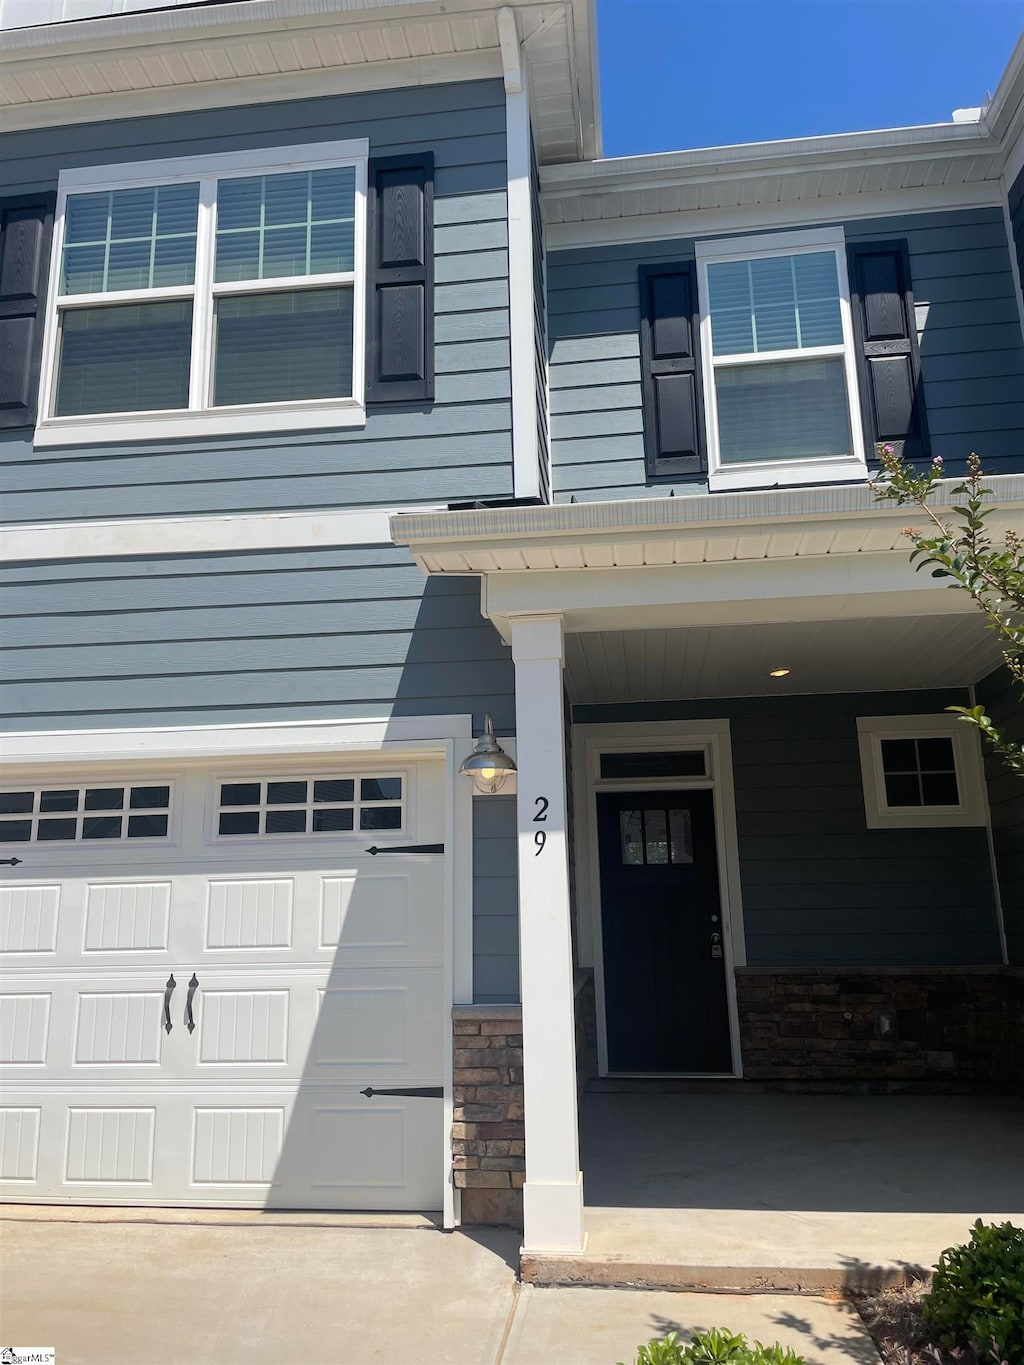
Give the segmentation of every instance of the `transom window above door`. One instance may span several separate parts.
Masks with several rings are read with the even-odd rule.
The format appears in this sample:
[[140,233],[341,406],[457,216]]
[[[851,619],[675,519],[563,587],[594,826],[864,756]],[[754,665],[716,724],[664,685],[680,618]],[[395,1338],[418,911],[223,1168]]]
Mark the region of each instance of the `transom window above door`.
[[226,779],[219,783],[216,833],[219,837],[346,834],[362,832],[399,832],[405,827],[405,775],[389,773],[375,775],[324,775]]
[[708,432],[708,467],[712,488],[743,487],[765,479],[765,468],[770,465],[771,482],[810,482],[847,478],[866,473],[843,232],[840,228],[698,243],[696,249],[704,395]]
[[65,172],[60,181],[54,251],[55,270],[45,342],[38,444],[144,436],[151,430],[165,436],[347,425],[364,421],[365,243],[367,143],[363,140]]

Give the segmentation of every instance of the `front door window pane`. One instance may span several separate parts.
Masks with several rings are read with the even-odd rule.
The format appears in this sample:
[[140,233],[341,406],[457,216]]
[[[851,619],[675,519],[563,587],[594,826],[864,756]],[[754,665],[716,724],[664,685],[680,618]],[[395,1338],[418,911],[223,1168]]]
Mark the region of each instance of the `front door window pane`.
[[666,810],[648,809],[644,813],[645,841],[646,862],[650,865],[666,864],[669,862]]
[[644,865],[644,856],[642,822],[642,812],[638,810],[620,811],[621,854],[623,865]]

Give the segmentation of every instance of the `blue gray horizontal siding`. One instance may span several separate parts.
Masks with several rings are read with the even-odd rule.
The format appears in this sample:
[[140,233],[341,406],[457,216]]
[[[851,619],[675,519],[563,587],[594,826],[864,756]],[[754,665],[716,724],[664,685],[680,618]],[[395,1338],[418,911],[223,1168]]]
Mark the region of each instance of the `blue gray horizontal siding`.
[[514,796],[474,798],[474,917],[473,972],[474,1001],[478,1003],[517,1003],[519,999],[519,973],[516,800]]
[[401,548],[373,545],[269,552],[41,562],[0,569],[0,622],[5,649],[2,728],[15,730],[216,723],[473,712],[478,729],[489,709],[499,727],[514,729],[512,666],[508,650],[480,613],[476,579],[425,580]]
[[[954,471],[973,449],[983,456],[987,467],[1006,472],[1024,467],[1024,352],[1004,220],[999,208],[857,220],[843,225],[850,242],[905,238],[909,245],[926,405],[933,448]],[[574,249],[550,253],[548,261],[552,461],[556,501],[668,495],[664,483],[649,486],[645,473],[640,382],[638,268],[643,264],[694,259],[694,239]],[[707,480],[697,477],[678,481],[676,493],[705,493]]]
[[1000,952],[986,831],[981,828],[868,830],[865,821],[856,724],[857,716],[932,713],[967,700],[962,692],[901,692],[697,702],[575,706],[574,722],[729,718],[731,726],[740,867],[748,962],[752,966],[811,966],[979,964],[999,962]]
[[1008,192],[1008,206],[1015,253],[1018,266],[1019,278],[1024,281],[1024,168],[1016,177]]
[[14,133],[0,137],[5,194],[56,189],[58,172],[65,168],[367,136],[372,156],[430,149],[435,155],[436,401],[430,407],[370,412],[365,428],[350,430],[34,451],[29,430],[4,433],[0,444],[7,522],[293,509],[323,506],[394,505],[512,495],[512,478],[504,93],[500,80],[369,93]]
[[[994,753],[988,752],[986,756],[986,774],[991,814],[993,841],[1009,958],[1011,963],[1024,964],[1024,779],[1011,773]],[[1004,667],[977,684],[977,700],[986,707],[993,720],[1013,740],[1024,743],[1024,698],[1020,685],[1013,682]]]

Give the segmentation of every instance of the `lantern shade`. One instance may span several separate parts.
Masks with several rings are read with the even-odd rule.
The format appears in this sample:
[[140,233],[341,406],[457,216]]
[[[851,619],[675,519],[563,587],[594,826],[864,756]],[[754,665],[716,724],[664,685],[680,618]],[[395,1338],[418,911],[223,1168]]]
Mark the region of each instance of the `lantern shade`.
[[460,765],[459,774],[470,777],[478,791],[485,794],[493,794],[501,789],[509,775],[517,771],[515,762],[504,751],[495,738],[492,718],[489,712],[485,718],[485,733],[476,743],[472,752]]

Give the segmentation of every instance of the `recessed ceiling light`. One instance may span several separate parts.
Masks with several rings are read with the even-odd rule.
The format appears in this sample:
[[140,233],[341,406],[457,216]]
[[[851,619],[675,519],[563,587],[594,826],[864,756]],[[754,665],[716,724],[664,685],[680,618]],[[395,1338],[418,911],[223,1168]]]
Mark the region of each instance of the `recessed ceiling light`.
[[770,670],[769,676],[776,678],[782,678],[790,675],[791,670],[788,668],[777,668]]

